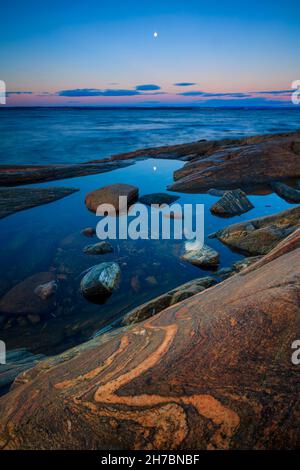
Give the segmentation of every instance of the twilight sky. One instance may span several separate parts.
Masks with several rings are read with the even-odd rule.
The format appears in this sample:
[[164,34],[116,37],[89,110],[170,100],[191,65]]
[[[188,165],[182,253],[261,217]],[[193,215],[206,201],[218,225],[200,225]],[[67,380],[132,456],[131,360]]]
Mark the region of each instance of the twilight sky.
[[[290,104],[291,82],[300,78],[299,46],[300,42],[300,4],[298,0],[228,0],[203,1],[199,0],[156,0],[150,1],[138,0],[72,0],[2,0],[0,11],[1,22],[0,35],[0,80],[6,81],[7,93],[7,105],[63,105],[67,106],[88,105],[112,106],[117,105],[152,106],[169,105],[225,106],[272,105]],[[155,39],[154,32],[159,33]]]

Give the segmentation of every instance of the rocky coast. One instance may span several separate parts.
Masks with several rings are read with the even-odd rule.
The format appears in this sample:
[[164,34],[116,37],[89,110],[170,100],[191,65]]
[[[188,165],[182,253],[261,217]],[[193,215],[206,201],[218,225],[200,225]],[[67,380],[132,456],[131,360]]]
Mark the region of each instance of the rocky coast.
[[[131,253],[140,249],[130,247],[129,256],[120,255],[120,247],[96,240],[94,227],[87,227],[63,239],[47,272],[37,272],[7,290],[4,285],[0,306],[0,330],[11,332],[15,324],[46,334],[51,315],[59,325],[60,312],[72,312],[69,299],[86,298],[95,304],[95,309],[108,298],[112,299],[111,310],[115,308],[113,301],[120,279],[125,277],[124,297],[140,292],[145,282],[157,293],[139,305],[128,306],[110,326],[104,321],[102,333],[74,347],[47,358],[37,349],[34,354],[23,348],[10,353],[10,361],[0,373],[0,386],[6,389],[0,400],[0,449],[296,449],[300,442],[300,409],[298,405],[300,368],[291,362],[292,342],[300,338],[300,209],[298,205],[300,170],[300,132],[288,133],[218,141],[205,141],[144,150],[118,155],[86,164],[43,167],[0,166],[0,204],[2,217],[71,194],[75,189],[16,186],[108,171],[130,165],[139,158],[179,159],[185,164],[173,174],[174,181],[168,189],[177,193],[210,194],[219,199],[210,207],[211,217],[227,217],[221,229],[211,234],[202,247],[189,242],[175,248],[171,255],[184,266],[206,270],[206,274],[164,290],[160,278],[165,267],[156,262],[154,252],[147,253],[153,272],[144,279],[141,268],[126,278]],[[115,184],[95,189],[85,197],[86,209],[93,212],[100,202],[115,204],[117,196],[125,191],[135,201],[160,204],[176,200],[178,196],[158,193],[139,196],[139,186]],[[282,211],[259,217],[248,215],[254,206],[248,195],[274,193],[293,205]],[[229,266],[221,266],[217,243],[241,257]],[[229,219],[245,213],[248,218],[231,223]],[[87,317],[84,328],[92,328]],[[62,338],[67,330],[61,329]]]

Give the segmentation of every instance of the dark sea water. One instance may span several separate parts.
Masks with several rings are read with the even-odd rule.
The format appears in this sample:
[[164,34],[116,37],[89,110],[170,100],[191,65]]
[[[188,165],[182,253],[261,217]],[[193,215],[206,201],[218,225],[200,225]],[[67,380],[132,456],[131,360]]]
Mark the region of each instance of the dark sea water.
[[54,108],[16,109],[0,108],[0,163],[72,163],[91,160],[122,152],[126,152],[141,148],[196,141],[202,139],[214,139],[239,137],[250,135],[281,132],[300,129],[300,106],[292,109],[270,109],[266,110],[194,109],[183,110],[177,109],[106,109]]
[[[97,238],[90,239],[79,234],[82,229],[89,226],[97,227],[98,217],[86,209],[84,199],[87,192],[111,183],[125,183],[137,185],[141,195],[157,192],[166,192],[166,187],[173,181],[173,172],[182,166],[182,162],[172,160],[148,159],[108,173],[39,184],[35,186],[62,186],[79,188],[78,192],[58,201],[14,214],[0,221],[0,298],[16,285],[36,273],[50,271],[59,276],[59,291],[57,308],[35,325],[17,316],[7,325],[0,316],[0,339],[5,340],[9,351],[23,347],[35,354],[55,354],[89,339],[119,319],[134,307],[194,278],[215,274],[180,260],[184,244],[183,240],[112,240],[114,252],[106,255],[90,256],[83,253],[84,246],[96,242]],[[144,111],[54,110],[35,109],[31,110],[5,110],[0,112],[0,150],[2,163],[40,163],[85,161],[110,154],[142,147],[197,140],[204,138],[216,138],[285,131],[300,128],[300,112],[280,110],[266,111],[180,111],[148,110]],[[217,240],[208,238],[209,234],[232,223],[274,213],[292,206],[274,194],[249,196],[255,208],[245,214],[227,219],[217,217],[210,214],[210,207],[218,198],[205,194],[188,194],[176,193],[179,204],[192,203],[204,204],[205,218],[205,242],[220,252],[220,268],[229,266],[243,256],[233,252]],[[79,287],[84,270],[103,261],[117,261],[121,268],[121,281],[119,287],[103,306],[94,304],[80,296]]]

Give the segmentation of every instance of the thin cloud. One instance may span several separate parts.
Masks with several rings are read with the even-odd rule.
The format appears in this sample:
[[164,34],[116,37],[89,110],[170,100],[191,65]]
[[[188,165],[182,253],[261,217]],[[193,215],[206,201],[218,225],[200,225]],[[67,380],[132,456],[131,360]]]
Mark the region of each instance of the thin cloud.
[[174,86],[185,87],[196,85],[196,83],[190,82],[177,82],[179,83],[175,83]]
[[7,96],[16,95],[30,95],[34,93],[31,91],[9,91],[7,92],[6,93]]
[[101,96],[105,97],[126,96],[134,96],[142,94],[138,90],[120,89],[104,89],[106,90],[98,89],[93,89],[85,88],[83,89],[76,89],[62,90],[57,93],[58,96],[71,97],[88,97]]
[[141,85],[137,85],[136,87],[136,90],[141,91],[151,91],[160,90],[161,88],[160,86],[153,84],[145,84]]

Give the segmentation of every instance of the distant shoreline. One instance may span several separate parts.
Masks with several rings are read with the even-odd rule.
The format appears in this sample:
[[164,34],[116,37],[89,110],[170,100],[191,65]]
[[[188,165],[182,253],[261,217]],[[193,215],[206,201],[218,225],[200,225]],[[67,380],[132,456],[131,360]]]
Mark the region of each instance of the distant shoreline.
[[255,110],[268,110],[272,111],[277,110],[296,110],[300,111],[300,106],[291,105],[285,106],[220,106],[216,107],[202,106],[137,106],[100,106],[96,105],[84,106],[65,106],[67,105],[61,106],[12,106],[6,105],[0,107],[0,111],[7,110],[13,110],[40,109],[72,109],[95,110],[223,110],[244,110],[248,111]]

